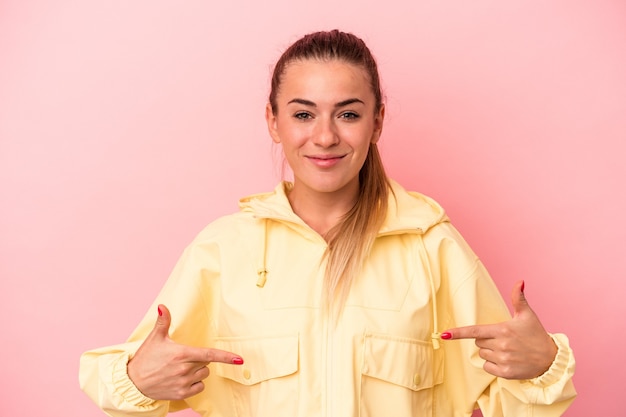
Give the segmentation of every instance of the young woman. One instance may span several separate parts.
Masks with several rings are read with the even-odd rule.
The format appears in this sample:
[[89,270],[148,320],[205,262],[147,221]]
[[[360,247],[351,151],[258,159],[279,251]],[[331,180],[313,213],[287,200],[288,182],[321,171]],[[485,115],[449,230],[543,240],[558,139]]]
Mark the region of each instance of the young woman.
[[574,358],[565,336],[547,333],[525,300],[521,281],[512,293],[514,312],[512,319],[486,270],[434,201],[417,193],[408,192],[386,177],[376,145],[382,131],[385,112],[376,63],[366,45],[354,35],[333,31],[308,34],[289,47],[275,66],[266,116],[270,136],[281,145],[295,181],[280,183],[273,192],[241,199],[241,212],[217,220],[202,231],[184,253],[151,310],[126,343],[85,353],[81,359],[80,384],[92,399],[111,416],[159,416],[187,407],[210,417],[253,416],[362,416],[470,416],[478,405],[485,416],[560,416],[576,396],[572,381]]

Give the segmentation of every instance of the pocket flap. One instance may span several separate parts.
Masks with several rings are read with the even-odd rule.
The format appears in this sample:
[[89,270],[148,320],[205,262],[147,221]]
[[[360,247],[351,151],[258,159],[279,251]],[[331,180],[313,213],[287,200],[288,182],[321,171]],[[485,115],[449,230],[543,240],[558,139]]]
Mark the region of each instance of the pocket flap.
[[442,382],[443,376],[443,354],[442,349],[434,350],[431,342],[376,334],[365,334],[362,374],[374,378],[386,381],[416,391],[431,387]]
[[241,338],[218,338],[214,340],[214,347],[240,355],[244,360],[244,365],[234,365],[215,362],[211,364],[213,374],[238,382],[244,385],[253,385],[266,380],[287,376],[298,371],[298,335],[290,335],[288,336]]

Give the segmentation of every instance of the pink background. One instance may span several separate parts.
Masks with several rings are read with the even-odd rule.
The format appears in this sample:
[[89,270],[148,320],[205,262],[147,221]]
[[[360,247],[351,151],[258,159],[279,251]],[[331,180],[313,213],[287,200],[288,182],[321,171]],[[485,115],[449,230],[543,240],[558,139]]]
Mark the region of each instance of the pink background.
[[280,173],[263,118],[271,66],[288,44],[308,31],[338,27],[364,37],[379,60],[388,102],[388,116],[382,140],[383,155],[391,175],[408,187],[438,199],[492,273],[506,299],[515,280],[525,278],[527,297],[549,330],[567,332],[579,360],[575,381],[580,395],[566,416],[621,416],[625,363],[626,207],[626,4],[622,0],[570,1],[320,1],[313,3],[282,0],[237,2],[191,1],[39,1],[5,0],[0,2],[0,309],[2,332],[0,348],[0,416],[102,416],[77,386],[78,358],[83,350],[123,341],[144,313],[184,247],[204,225],[216,217],[235,210],[238,196],[272,189]]

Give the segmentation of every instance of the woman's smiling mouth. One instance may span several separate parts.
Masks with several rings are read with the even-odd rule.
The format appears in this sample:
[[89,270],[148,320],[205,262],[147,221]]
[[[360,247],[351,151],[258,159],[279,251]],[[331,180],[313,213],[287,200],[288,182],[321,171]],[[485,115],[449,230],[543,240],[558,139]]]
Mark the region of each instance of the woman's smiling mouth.
[[306,156],[306,158],[318,167],[323,168],[329,168],[337,164],[346,154],[342,155],[314,155]]

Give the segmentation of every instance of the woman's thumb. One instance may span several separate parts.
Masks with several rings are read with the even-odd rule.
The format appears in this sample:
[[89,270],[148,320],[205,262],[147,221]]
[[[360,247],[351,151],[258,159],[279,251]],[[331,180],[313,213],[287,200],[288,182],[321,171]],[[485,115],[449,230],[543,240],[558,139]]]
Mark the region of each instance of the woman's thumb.
[[530,307],[526,299],[524,292],[525,282],[523,281],[518,281],[514,286],[511,296],[511,300],[513,309],[513,316],[516,316],[521,313],[530,309]]
[[169,311],[165,305],[159,304],[158,307],[158,316],[157,320],[153,329],[153,334],[166,338],[169,337],[169,329],[171,322],[171,316]]

